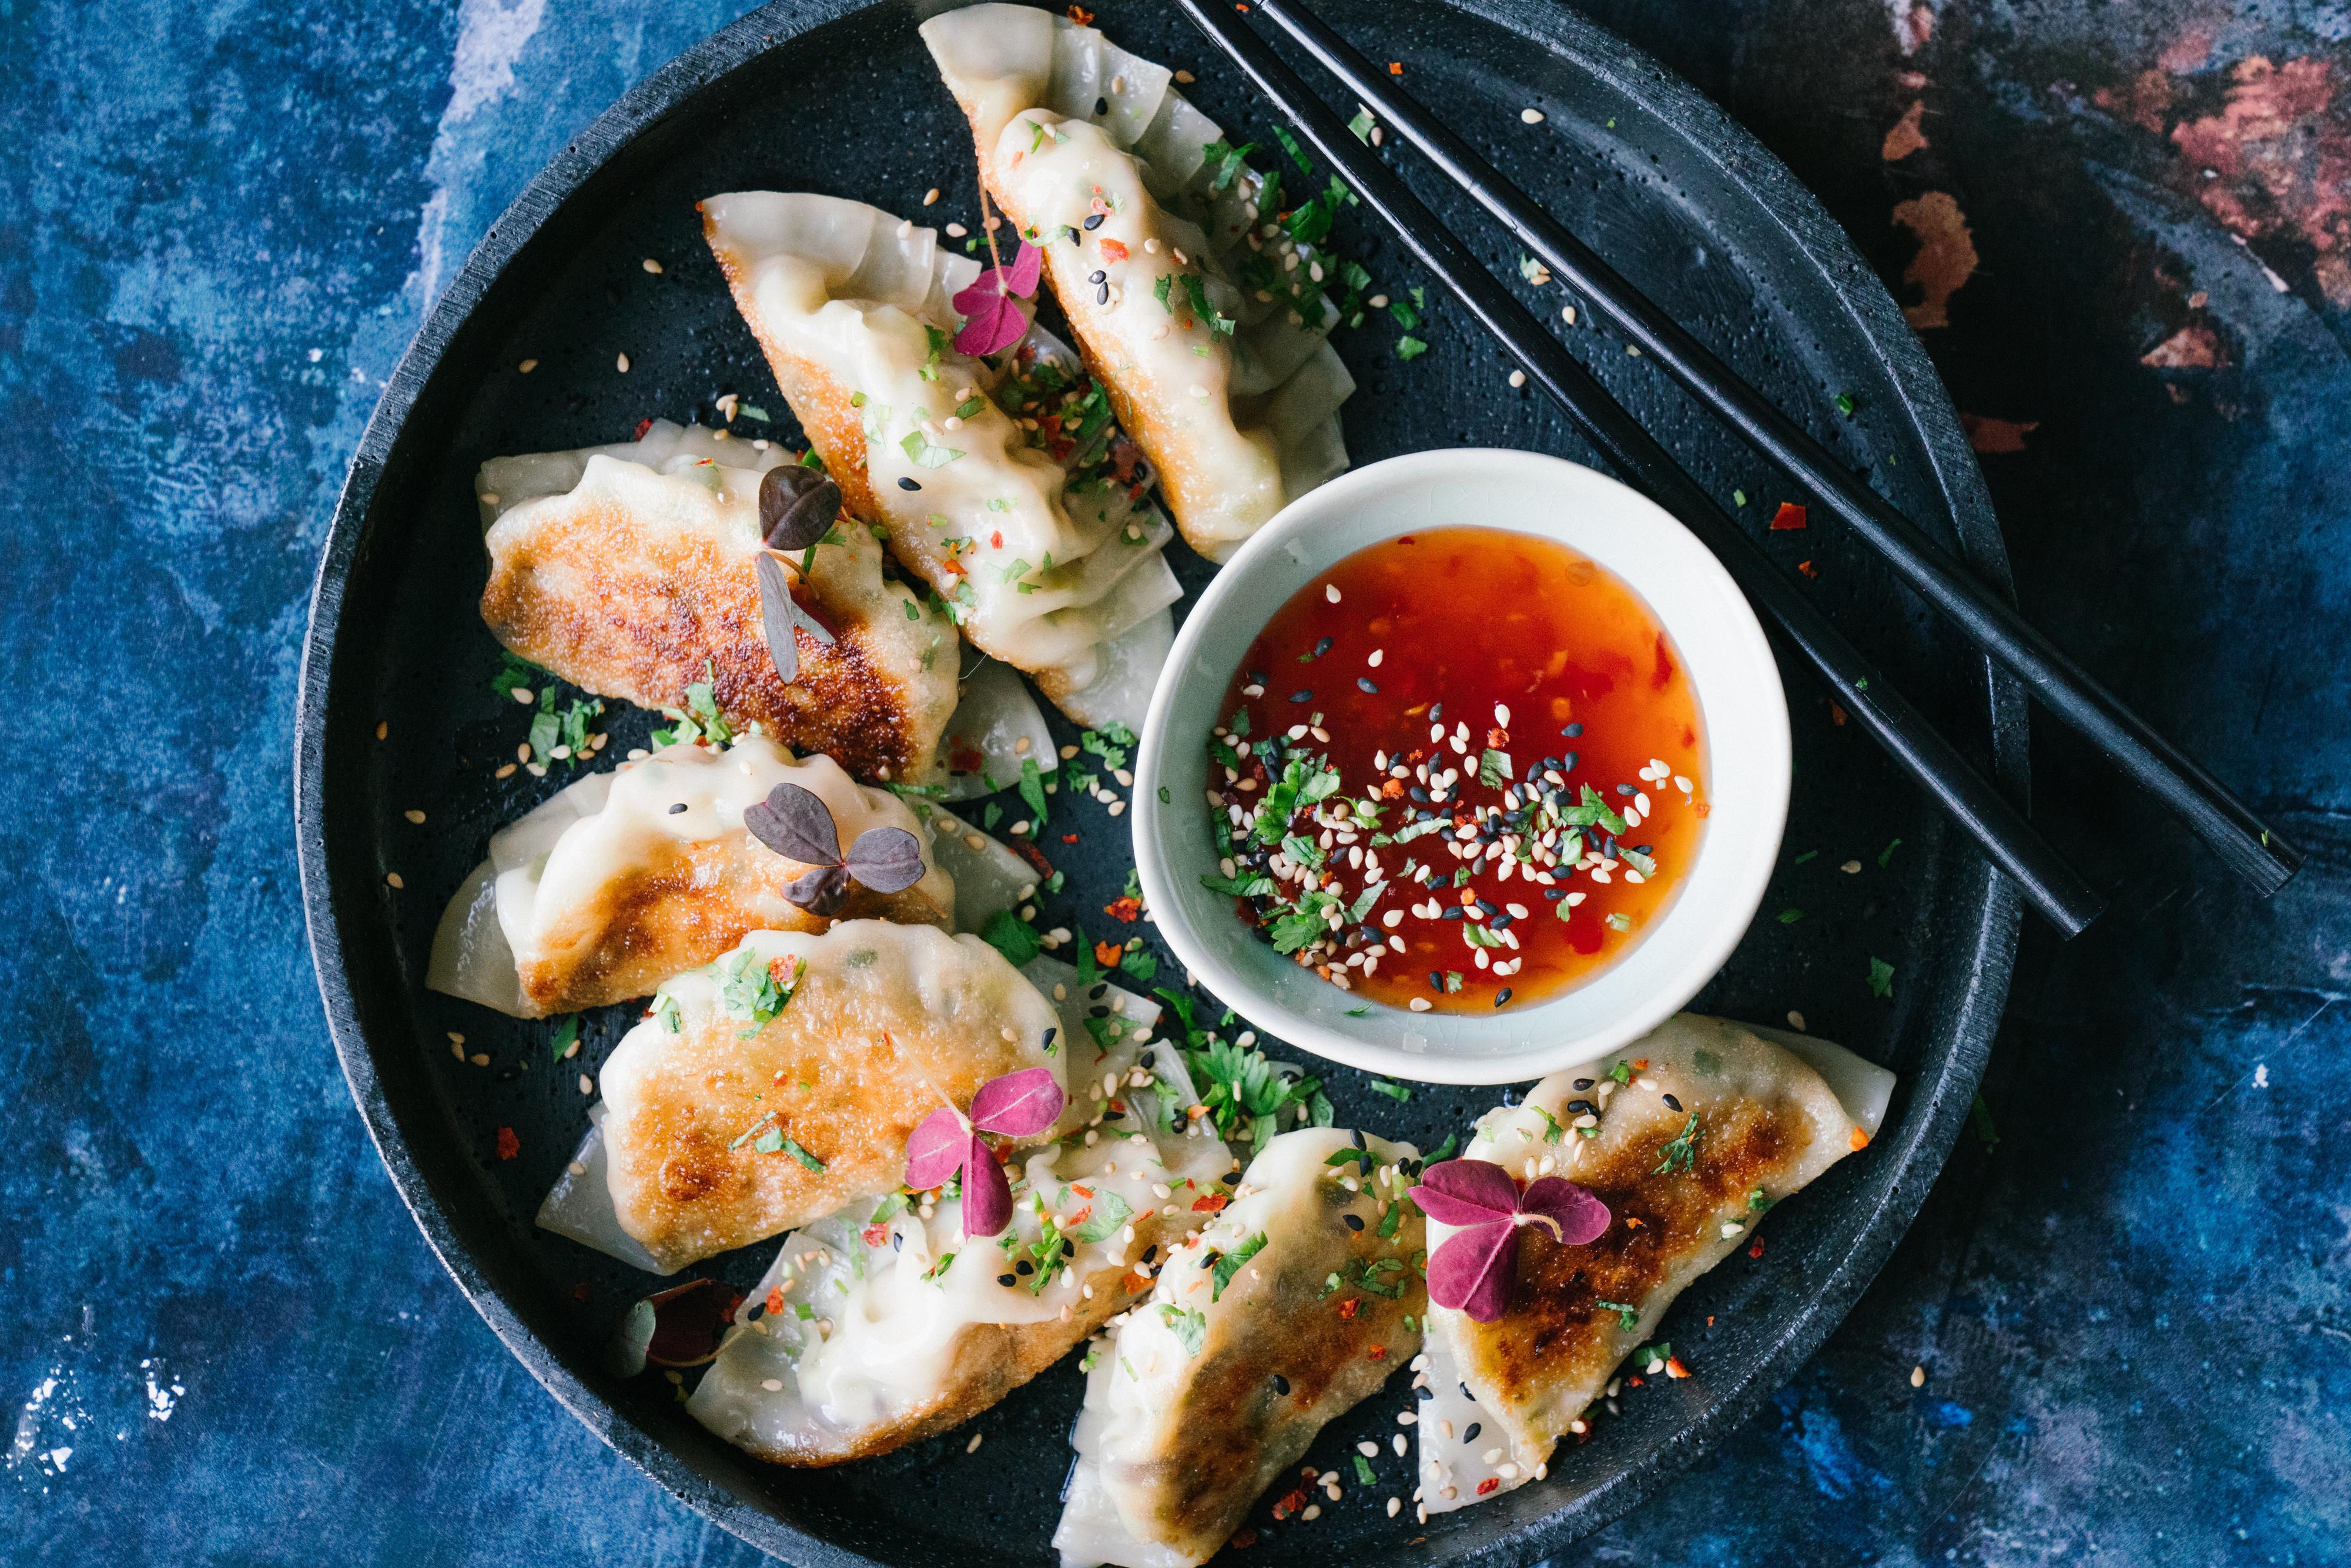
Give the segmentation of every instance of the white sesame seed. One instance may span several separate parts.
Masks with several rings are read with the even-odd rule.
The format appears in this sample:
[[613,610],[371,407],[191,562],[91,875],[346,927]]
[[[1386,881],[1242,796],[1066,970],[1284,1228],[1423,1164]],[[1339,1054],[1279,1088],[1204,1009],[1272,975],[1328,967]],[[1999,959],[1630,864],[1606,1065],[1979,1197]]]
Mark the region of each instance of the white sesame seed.
[[967,1447],[967,1454],[976,1453],[980,1447],[984,1438],[984,1433],[975,1433],[970,1439]]
[[1334,604],[1341,602],[1342,597],[1341,591],[1336,584],[1327,584],[1325,591],[1325,596],[1328,602]]
[[1562,317],[1566,323],[1572,326],[1575,324],[1577,319],[1577,313],[1576,308],[1573,304],[1562,307]]
[[1521,110],[1520,117],[1522,122],[1531,125],[1541,123],[1546,118],[1541,110],[1531,107]]
[[1410,999],[1408,1006],[1410,1009],[1416,1012],[1424,1012],[1431,1009],[1432,1004],[1425,998],[1416,997]]
[[527,374],[530,373],[537,369],[540,361],[536,359],[526,359],[517,365],[518,373]]
[[616,355],[616,370],[621,373],[627,373],[631,368],[631,362],[628,355],[623,352]]
[[1523,388],[1526,384],[1528,379],[1523,370],[1514,370],[1510,373],[1508,379],[1510,385],[1514,389]]
[[1806,1026],[1803,1015],[1799,1011],[1792,1009],[1787,1013],[1787,1020],[1791,1028],[1800,1032],[1805,1031]]
[[1357,1451],[1368,1458],[1376,1458],[1379,1453],[1379,1447],[1374,1441],[1364,1440],[1356,1444]]
[[940,199],[941,192],[936,188],[932,188],[926,192],[922,203],[925,206],[934,204]]
[[663,266],[657,259],[651,257],[644,257],[642,264],[643,270],[649,274],[660,275],[664,270]]
[[969,231],[961,223],[950,223],[946,226],[945,233],[950,237],[959,238],[967,236]]

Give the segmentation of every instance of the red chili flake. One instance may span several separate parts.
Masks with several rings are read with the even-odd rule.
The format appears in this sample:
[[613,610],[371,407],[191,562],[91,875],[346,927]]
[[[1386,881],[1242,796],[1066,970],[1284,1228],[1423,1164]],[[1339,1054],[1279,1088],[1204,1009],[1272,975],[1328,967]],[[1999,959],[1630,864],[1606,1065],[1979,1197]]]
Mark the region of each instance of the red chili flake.
[[500,1126],[496,1133],[496,1156],[503,1161],[515,1159],[518,1155],[520,1147],[518,1136],[511,1126]]
[[1073,844],[1079,842],[1079,834],[1071,832],[1061,835],[1061,841],[1067,844]]
[[1040,880],[1049,879],[1054,874],[1054,868],[1027,835],[1010,839],[1013,849],[1040,872]]
[[775,1316],[780,1315],[785,1310],[784,1295],[779,1286],[771,1286],[765,1299],[764,1311],[767,1315]]
[[1830,714],[1834,726],[1842,727],[1847,723],[1848,714],[1837,704],[1833,701],[1830,705]]
[[1636,1375],[1628,1377],[1627,1382],[1630,1386],[1644,1386],[1644,1379]]
[[1252,1528],[1245,1528],[1230,1538],[1229,1544],[1235,1550],[1245,1550],[1256,1544],[1259,1533]]
[[1096,961],[1104,969],[1113,968],[1118,965],[1123,950],[1123,944],[1106,943],[1096,943],[1093,949]]
[[1104,907],[1104,913],[1123,924],[1132,924],[1139,918],[1142,911],[1142,903],[1139,898],[1132,896],[1123,896]]
[[1149,1277],[1134,1272],[1130,1272],[1123,1278],[1122,1284],[1127,1293],[1134,1293],[1149,1290],[1153,1282]]
[[1092,1189],[1080,1184],[1071,1184],[1071,1190],[1081,1197],[1090,1199],[1095,1195]]
[[581,1281],[574,1283],[570,1289],[570,1295],[575,1301],[585,1303],[590,1299],[590,1287],[587,1281]]
[[1500,1482],[1499,1477],[1490,1477],[1479,1482],[1476,1494],[1481,1497],[1490,1494],[1499,1487]]
[[979,771],[985,764],[985,757],[974,742],[961,736],[950,736],[947,743],[949,768],[954,771],[968,773]]
[[1221,1211],[1229,1202],[1228,1196],[1220,1193],[1210,1193],[1196,1199],[1191,1206],[1192,1211],[1212,1214]]
[[1377,1361],[1384,1359],[1387,1353],[1386,1346],[1374,1346],[1367,1352],[1368,1359]]
[[653,424],[653,421],[650,417],[642,419],[632,440],[642,441]]
[[1339,1313],[1343,1320],[1353,1320],[1356,1315],[1361,1304],[1360,1298],[1351,1298],[1339,1303]]
[[1073,1229],[1083,1225],[1092,1217],[1092,1209],[1090,1203],[1061,1223],[1065,1229]]
[[1666,1370],[1670,1378],[1679,1379],[1688,1377],[1691,1374],[1677,1355],[1668,1358],[1666,1364]]
[[1129,255],[1128,248],[1120,241],[1106,238],[1099,241],[1099,248],[1105,260],[1118,262],[1127,259]]
[[1003,536],[1000,529],[991,532],[991,547],[999,549],[1003,547]]
[[867,1246],[877,1248],[887,1245],[890,1236],[890,1228],[885,1224],[878,1223],[867,1226],[862,1233],[862,1239]]
[[1279,1521],[1285,1520],[1305,1508],[1307,1500],[1303,1489],[1294,1489],[1276,1502],[1271,1511],[1273,1518]]
[[1490,727],[1487,733],[1487,746],[1490,748],[1499,748],[1508,745],[1510,737],[1507,729],[1497,727]]
[[1802,576],[1809,580],[1818,578],[1818,573],[1811,560],[1808,559],[1798,563],[1797,570]]
[[1759,1236],[1748,1249],[1748,1256],[1751,1259],[1760,1259],[1764,1253],[1764,1239]]
[[1804,529],[1807,526],[1807,511],[1803,506],[1783,502],[1779,507],[1769,526],[1770,531],[1792,531]]
[[1079,5],[1072,4],[1066,10],[1071,20],[1082,26],[1092,25],[1095,19],[1095,13],[1089,11]]
[[[1391,778],[1382,785],[1380,792],[1383,798],[1392,800],[1401,798],[1405,792],[1405,787],[1401,781]],[[646,1016],[652,1016],[649,1010]]]
[[1644,1227],[1645,1221],[1636,1217],[1625,1216],[1625,1222],[1628,1228],[1638,1228]]
[[1404,68],[1401,62],[1390,62],[1388,68],[1390,76],[1400,77],[1404,74]]

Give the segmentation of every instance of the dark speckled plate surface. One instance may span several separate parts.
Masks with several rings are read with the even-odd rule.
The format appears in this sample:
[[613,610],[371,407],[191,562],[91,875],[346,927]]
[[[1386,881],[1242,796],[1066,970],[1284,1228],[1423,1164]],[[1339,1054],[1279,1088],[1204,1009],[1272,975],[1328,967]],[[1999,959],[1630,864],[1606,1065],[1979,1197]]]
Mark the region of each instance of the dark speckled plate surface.
[[[623,439],[643,417],[705,418],[726,391],[782,415],[782,403],[701,242],[694,201],[729,188],[812,187],[944,223],[976,215],[967,131],[914,34],[921,6],[783,0],[724,30],[646,81],[579,138],[525,191],[433,310],[370,424],[341,499],[316,592],[301,693],[297,808],[310,935],[333,1030],[353,1092],[402,1193],[459,1285],[531,1372],[591,1427],[700,1511],[796,1563],[1045,1563],[1081,1378],[1065,1364],[958,1432],[872,1462],[818,1473],[768,1469],[706,1435],[657,1375],[619,1384],[601,1371],[598,1351],[644,1277],[531,1227],[530,1217],[585,1126],[582,1089],[634,1009],[589,1017],[578,1059],[551,1062],[549,1023],[518,1023],[422,988],[434,922],[491,833],[565,780],[492,778],[528,721],[487,684],[500,659],[475,606],[486,574],[470,478],[486,457]],[[1695,1375],[1634,1391],[1538,1484],[1421,1527],[1384,1515],[1387,1497],[1410,1495],[1412,1461],[1383,1448],[1377,1477],[1311,1523],[1259,1524],[1258,1555],[1289,1563],[1528,1563],[1630,1508],[1784,1382],[1859,1294],[1907,1225],[1964,1117],[2004,995],[2018,914],[2012,897],[1801,676],[1791,685],[1798,772],[1786,853],[1764,916],[1698,1006],[1768,1023],[1800,1009],[1812,1030],[1895,1068],[1903,1082],[1880,1139],[1763,1224],[1764,1256],[1739,1254],[1687,1294],[1663,1328]],[[1814,203],[1771,156],[1687,87],[1562,8],[1521,0],[1332,6],[1332,17],[1378,57],[1410,61],[1406,82],[1784,404],[1805,414],[1890,495],[1997,580],[2006,570],[1980,478],[1944,393],[1892,302]],[[1457,444],[1520,447],[1591,460],[1549,406],[1508,387],[1499,354],[1441,304],[1420,332],[1433,350],[1405,365],[1384,320],[1337,339],[1363,388],[1344,415],[1356,461]],[[1835,530],[1771,535],[1788,567],[1812,562],[1811,591],[1928,714],[2022,792],[2023,703]],[[1648,369],[1586,324],[1571,337],[1616,392],[1719,494],[1743,490],[1757,528],[1786,488]],[[1122,824],[1093,801],[1062,798],[1050,843],[1071,883],[1042,919],[1102,933],[1131,861]],[[1238,136],[1267,141],[1268,120],[1174,14],[1134,5],[1103,17],[1114,38],[1140,53],[1201,72],[1192,96]],[[1432,1146],[1493,1102],[1493,1090],[1424,1090],[1402,1106],[1330,1070],[1340,1118]],[[1389,1436],[1407,1397],[1403,1379],[1325,1433],[1309,1461],[1338,1468],[1359,1437]],[[1392,295],[1420,284],[1375,232],[1340,231]],[[1485,256],[1513,276],[1515,254],[1468,222],[1465,202],[1433,192]],[[747,1282],[766,1261],[753,1248],[707,1270]],[[614,752],[643,742],[646,715],[613,718]],[[1889,998],[1865,983],[1874,956],[1895,966]],[[1176,549],[1178,573],[1196,589],[1208,569]],[[519,1155],[499,1158],[499,1129],[515,1129]]]

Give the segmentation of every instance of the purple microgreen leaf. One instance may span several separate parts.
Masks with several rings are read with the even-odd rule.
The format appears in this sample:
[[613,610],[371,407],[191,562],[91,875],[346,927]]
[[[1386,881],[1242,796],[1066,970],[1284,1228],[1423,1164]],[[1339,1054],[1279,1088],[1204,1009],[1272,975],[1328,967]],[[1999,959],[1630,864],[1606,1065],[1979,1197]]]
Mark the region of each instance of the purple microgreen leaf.
[[827,866],[811,870],[788,883],[782,894],[788,901],[819,917],[830,917],[841,907],[846,899],[850,878],[845,867]]
[[846,862],[848,873],[860,883],[877,893],[895,894],[920,882],[925,871],[919,841],[905,830],[882,826],[862,831],[849,849]]
[[1525,1218],[1543,1223],[1562,1245],[1582,1246],[1595,1240],[1608,1229],[1612,1217],[1607,1206],[1588,1189],[1556,1176],[1541,1177],[1530,1185],[1518,1202],[1518,1213]]
[[1463,1228],[1509,1219],[1518,1209],[1518,1188],[1507,1172],[1499,1166],[1487,1161],[1464,1158],[1427,1166],[1409,1196],[1423,1213],[1441,1223]]
[[1502,1316],[1513,1281],[1517,1247],[1517,1226],[1510,1220],[1497,1220],[1462,1229],[1441,1243],[1430,1256],[1426,1275],[1430,1300],[1439,1307],[1461,1310],[1477,1322],[1491,1322]]
[[1066,1096],[1050,1068],[1036,1067],[1004,1074],[981,1086],[971,1103],[971,1121],[979,1129],[1011,1137],[1029,1137],[1043,1132],[1056,1123],[1066,1103]]
[[1042,248],[1022,240],[1018,242],[1015,258],[1003,278],[1001,287],[1005,293],[1033,298],[1040,287],[1043,252]]
[[924,1190],[939,1187],[961,1167],[971,1143],[969,1125],[955,1109],[944,1106],[931,1113],[914,1131],[909,1140],[905,1186]]
[[804,788],[787,782],[778,782],[764,800],[745,810],[745,827],[767,847],[789,860],[817,867],[834,867],[842,864],[838,829],[830,810],[820,797]]
[[970,1137],[965,1160],[962,1190],[963,1231],[967,1238],[991,1237],[1002,1232],[1011,1218],[1012,1202],[1008,1181],[986,1142],[976,1133]]
[[986,298],[977,301],[952,343],[957,352],[974,357],[995,355],[1016,344],[1029,330],[1029,319],[1011,298],[991,292]]
[[760,523],[764,543],[771,549],[797,552],[819,543],[841,515],[841,496],[837,483],[820,472],[793,463],[771,469],[761,478],[759,492]]
[[779,678],[788,684],[797,678],[799,664],[796,631],[799,620],[782,563],[775,555],[763,552],[756,562],[760,599],[762,625],[765,640]]

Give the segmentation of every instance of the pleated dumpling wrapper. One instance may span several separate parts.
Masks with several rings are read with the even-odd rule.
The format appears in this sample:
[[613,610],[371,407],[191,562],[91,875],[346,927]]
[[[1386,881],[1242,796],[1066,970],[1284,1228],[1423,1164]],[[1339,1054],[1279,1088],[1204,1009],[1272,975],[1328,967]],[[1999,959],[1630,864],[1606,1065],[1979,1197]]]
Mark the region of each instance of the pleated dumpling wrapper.
[[[435,931],[427,985],[522,1019],[572,1012],[650,994],[663,980],[718,958],[755,930],[823,931],[837,919],[872,918],[946,926],[956,905],[956,891],[909,805],[892,792],[861,786],[830,757],[799,758],[763,737],[745,737],[727,747],[684,741],[570,785],[490,839],[489,856],[462,884]],[[771,850],[747,828],[745,814],[785,783],[813,794],[830,813],[844,854],[867,831],[896,828],[914,836],[924,862],[917,881],[887,894],[852,881],[837,908],[794,902],[794,884],[820,866]]]
[[1424,1246],[1422,1217],[1402,1197],[1419,1165],[1413,1146],[1331,1128],[1305,1128],[1272,1138],[1245,1171],[1232,1204],[1167,1260],[1147,1301],[1136,1305],[1106,1345],[1097,1346],[1072,1442],[1078,1455],[1054,1541],[1065,1567],[1188,1568],[1214,1555],[1241,1525],[1253,1501],[1301,1458],[1322,1427],[1372,1394],[1417,1354],[1426,1296],[1416,1260]]
[[1051,1004],[997,951],[976,936],[951,936],[935,928],[858,919],[822,933],[756,932],[717,963],[664,983],[648,1017],[620,1040],[600,1071],[607,1182],[620,1226],[664,1271],[758,1241],[900,1187],[910,1134],[942,1105],[964,1109],[982,1084],[1008,1073],[1042,1067],[1062,1082],[1061,1019]]
[[864,204],[807,193],[747,192],[712,196],[701,203],[707,240],[783,392],[855,515],[883,527],[899,562],[926,583],[977,648],[1029,674],[1051,700],[1081,724],[1137,727],[1173,637],[1168,608],[1181,592],[1160,551],[1172,530],[1142,496],[1143,482],[1119,480],[1105,405],[1066,466],[1047,450],[1060,432],[1024,429],[1002,403],[1028,400],[1054,345],[1032,332],[995,368],[952,347],[963,319],[951,300],[978,275],[977,263],[939,250],[935,234]]
[[[1740,1247],[1762,1213],[1867,1144],[1883,1118],[1895,1077],[1834,1043],[1685,1013],[1624,1050],[1543,1080],[1518,1104],[1488,1112],[1462,1157],[1497,1164],[1520,1183],[1555,1175],[1587,1189],[1608,1207],[1607,1229],[1585,1246],[1560,1246],[1539,1227],[1520,1227],[1506,1305],[1491,1322],[1431,1302],[1426,1385],[1418,1416],[1421,1508],[1442,1513],[1514,1489],[1542,1473],[1560,1437],[1573,1431],[1628,1354],[1646,1341],[1680,1291]],[[1426,1225],[1431,1258],[1458,1231],[1431,1217]]]
[[[786,1465],[826,1465],[886,1453],[967,1421],[1060,1359],[1149,1286],[1149,1266],[1219,1207],[1235,1162],[1205,1121],[1184,1113],[1197,1100],[1178,1051],[1145,1041],[1140,1029],[1071,1039],[1073,1096],[1060,1141],[1011,1158],[1013,1208],[1008,1228],[996,1237],[966,1237],[962,1198],[943,1191],[900,1195],[870,1210],[852,1209],[789,1236],[687,1406],[708,1428],[759,1458]],[[1137,1002],[1123,1016],[1145,1016]]]
[[480,604],[486,622],[508,649],[590,692],[655,709],[684,710],[697,684],[731,730],[753,726],[798,751],[828,753],[864,781],[941,782],[940,742],[957,701],[959,640],[949,618],[903,584],[883,579],[882,548],[869,531],[844,515],[810,551],[778,553],[782,584],[801,612],[792,677],[782,676],[763,628],[761,488],[792,460],[780,444],[719,438],[719,432],[654,422],[635,443],[491,460],[476,479],[492,570]]
[[[946,82],[970,121],[983,182],[1015,228],[1041,246],[1053,289],[1123,426],[1152,461],[1187,544],[1219,561],[1285,505],[1347,467],[1337,413],[1355,384],[1326,339],[1339,311],[1323,292],[1341,265],[1316,250],[1311,220],[1274,221],[1283,203],[1277,183],[1247,169],[1220,130],[1174,90],[1169,69],[1121,50],[1095,29],[1027,5],[983,4],[935,16],[920,28]],[[1326,229],[1331,196],[1315,191],[1293,205]]]

